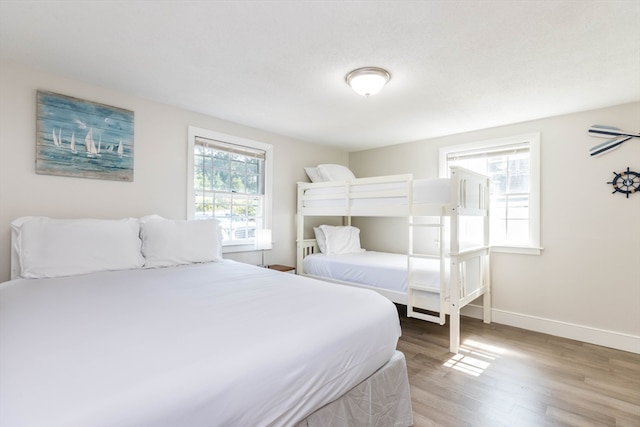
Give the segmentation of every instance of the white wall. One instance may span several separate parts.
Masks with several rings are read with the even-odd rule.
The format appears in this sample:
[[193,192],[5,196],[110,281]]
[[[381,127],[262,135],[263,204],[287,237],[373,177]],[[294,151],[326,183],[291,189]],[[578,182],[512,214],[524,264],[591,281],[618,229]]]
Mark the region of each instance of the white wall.
[[[352,153],[349,158],[350,167],[358,177],[412,172],[417,177],[436,177],[438,173],[438,149],[443,146],[536,132],[541,132],[541,237],[544,250],[540,256],[496,253],[492,259],[494,321],[633,351],[640,353],[640,193],[627,198],[620,194],[611,194],[612,171],[640,170],[640,139],[632,139],[617,150],[597,158],[591,158],[588,153],[590,147],[605,140],[588,136],[587,129],[594,124],[616,126],[631,132],[640,131],[640,102],[603,109],[533,121],[474,132]],[[405,240],[398,239],[398,227],[387,227],[387,233],[369,232],[375,223],[364,221],[356,224],[364,229],[361,234],[364,248],[381,249],[390,242],[395,242],[400,251],[406,251]]]
[[[10,222],[23,215],[40,215],[65,218],[91,217],[104,218],[137,217],[153,213],[175,219],[183,219],[186,215],[187,126],[191,125],[273,144],[274,156],[273,250],[265,253],[265,262],[295,265],[295,215],[296,181],[307,181],[303,167],[323,163],[347,163],[348,154],[343,151],[301,142],[214,118],[30,69],[14,64],[0,63],[0,282],[9,279],[10,240]],[[36,93],[37,89],[46,90],[131,110],[135,112],[135,148],[134,183],[40,175],[35,174]],[[256,264],[260,262],[259,253],[252,252],[241,254],[232,254],[227,257]]]

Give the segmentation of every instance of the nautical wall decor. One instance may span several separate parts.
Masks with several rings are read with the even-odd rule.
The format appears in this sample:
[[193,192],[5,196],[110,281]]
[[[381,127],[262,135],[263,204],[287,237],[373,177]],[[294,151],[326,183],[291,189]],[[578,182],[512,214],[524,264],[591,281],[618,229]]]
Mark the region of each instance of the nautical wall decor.
[[134,112],[119,108],[45,91],[37,91],[37,100],[36,173],[54,175],[133,182],[134,142]]
[[617,149],[626,141],[632,138],[640,138],[640,133],[633,133],[625,132],[616,127],[599,125],[594,125],[589,128],[588,132],[592,136],[603,138],[608,138],[608,140],[591,148],[589,152],[591,156],[595,157]]
[[631,172],[628,166],[626,171],[619,173],[613,172],[614,176],[613,180],[606,183],[612,185],[614,189],[613,194],[617,192],[621,193],[626,195],[626,198],[628,198],[630,194],[640,191],[640,173],[632,171]]

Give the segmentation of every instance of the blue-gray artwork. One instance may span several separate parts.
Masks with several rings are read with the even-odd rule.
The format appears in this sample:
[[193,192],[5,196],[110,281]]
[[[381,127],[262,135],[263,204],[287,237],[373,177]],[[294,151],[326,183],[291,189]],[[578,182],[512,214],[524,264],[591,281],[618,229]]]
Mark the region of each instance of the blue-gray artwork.
[[36,173],[43,174],[125,181],[133,182],[134,140],[134,115],[132,111],[44,91],[37,91],[37,128]]

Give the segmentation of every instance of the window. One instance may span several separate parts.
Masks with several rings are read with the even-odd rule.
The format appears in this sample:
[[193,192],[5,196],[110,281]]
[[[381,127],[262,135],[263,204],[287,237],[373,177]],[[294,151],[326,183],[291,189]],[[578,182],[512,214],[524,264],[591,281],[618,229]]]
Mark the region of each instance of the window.
[[271,167],[272,145],[197,128],[189,127],[188,202],[187,210],[189,218],[201,219],[214,218],[220,220],[223,238],[222,244],[225,252],[252,250],[256,229],[269,228],[271,209]]
[[440,150],[440,176],[448,176],[450,166],[460,166],[490,176],[490,242],[494,249],[499,251],[540,254],[540,217],[539,213],[540,205],[539,185],[540,177],[540,135],[537,133],[442,148]]

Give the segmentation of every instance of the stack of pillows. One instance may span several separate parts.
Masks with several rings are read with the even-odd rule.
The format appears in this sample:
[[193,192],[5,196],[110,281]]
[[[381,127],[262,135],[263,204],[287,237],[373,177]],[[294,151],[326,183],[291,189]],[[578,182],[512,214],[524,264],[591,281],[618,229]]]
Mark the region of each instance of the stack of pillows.
[[117,220],[87,219],[55,219],[44,217],[20,217],[12,223],[12,268],[19,268],[14,272],[22,278],[42,278],[77,275],[100,271],[173,266],[199,262],[222,261],[221,233],[218,220],[168,220],[155,214],[141,218],[128,218]]

